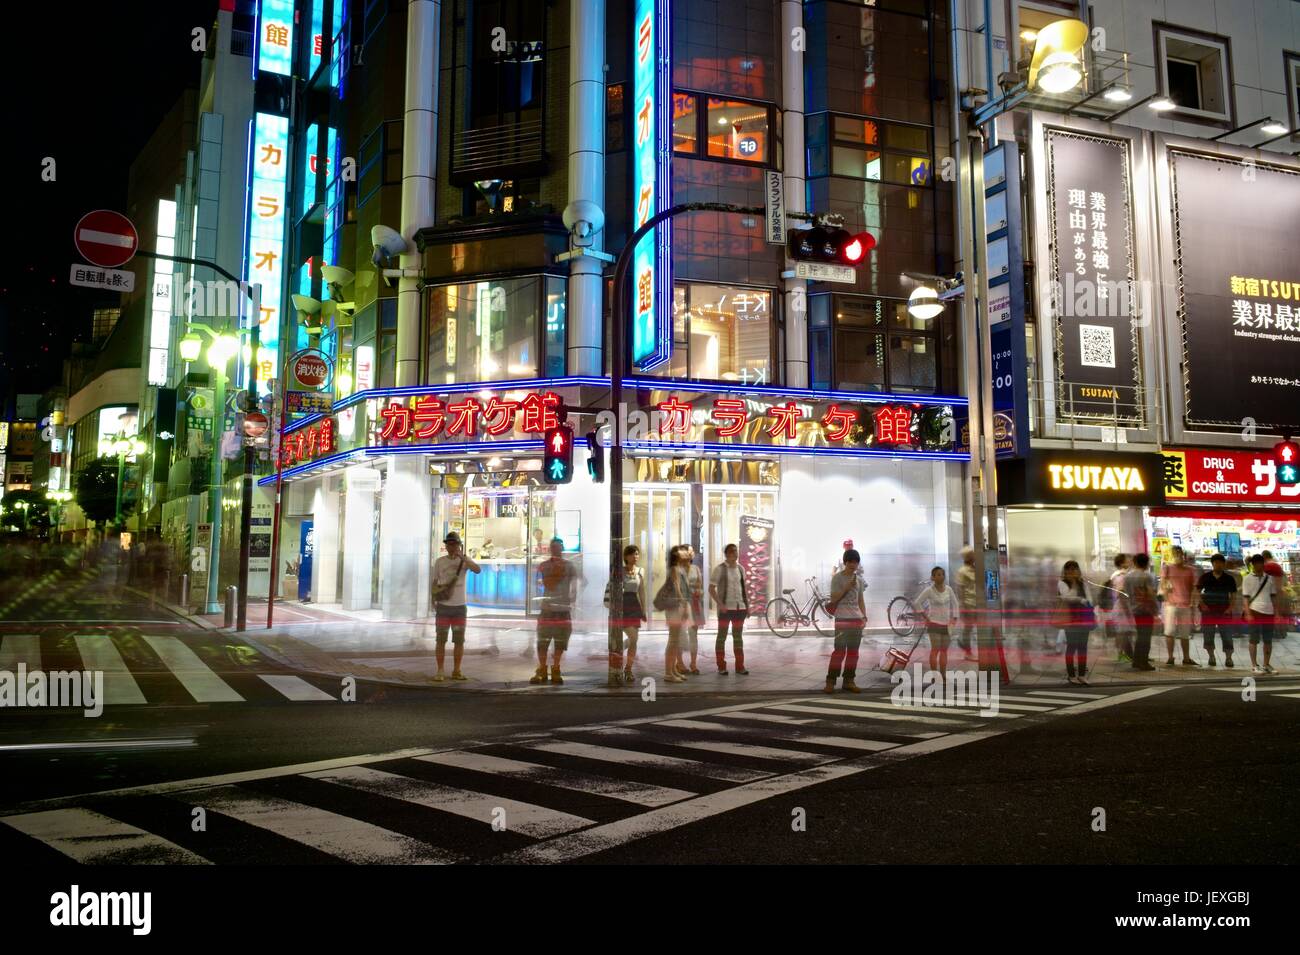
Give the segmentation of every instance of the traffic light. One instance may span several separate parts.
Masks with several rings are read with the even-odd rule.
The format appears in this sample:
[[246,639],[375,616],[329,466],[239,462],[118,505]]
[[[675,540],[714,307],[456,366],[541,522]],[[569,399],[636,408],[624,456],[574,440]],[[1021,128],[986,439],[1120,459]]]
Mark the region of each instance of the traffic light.
[[1288,438],[1274,446],[1273,451],[1277,483],[1281,485],[1292,486],[1300,483],[1300,445]]
[[605,478],[605,465],[604,450],[599,441],[597,431],[593,430],[587,433],[586,438],[588,453],[588,472],[593,483],[603,483]]
[[557,427],[546,430],[544,434],[545,446],[543,465],[543,479],[545,483],[554,485],[570,483],[573,473],[573,429],[565,424]]
[[867,232],[852,234],[845,229],[816,226],[809,229],[793,229],[788,232],[788,256],[795,261],[824,263],[855,267],[864,261],[868,252],[877,245],[874,236]]

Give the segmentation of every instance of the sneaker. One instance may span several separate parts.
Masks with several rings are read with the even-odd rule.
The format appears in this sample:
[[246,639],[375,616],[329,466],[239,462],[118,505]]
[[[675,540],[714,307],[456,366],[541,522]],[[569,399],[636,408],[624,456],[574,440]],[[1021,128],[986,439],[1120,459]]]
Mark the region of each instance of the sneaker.
[[1089,682],[1084,676],[1079,676],[1076,681],[1077,685],[1084,686],[1090,686]]
[[564,683],[559,666],[552,666],[551,671],[551,682],[555,685],[561,685]]
[[700,672],[698,668],[693,666],[687,672],[691,675],[700,675]]
[[530,679],[530,684],[544,684],[548,681],[547,669],[543,666],[539,666],[534,674]]
[[1266,673],[1274,673],[1276,672],[1274,668],[1271,664],[1264,664],[1263,668]]
[[1252,665],[1252,672],[1256,674],[1261,674],[1266,672],[1263,667],[1256,664],[1257,665]]
[[1217,666],[1217,662],[1216,657],[1213,651],[1209,651],[1208,657],[1208,661],[1207,665],[1211,667]]
[[1166,666],[1171,667],[1176,665],[1174,658],[1171,657],[1167,659]]
[[469,679],[458,670],[452,672],[451,679],[454,681],[466,681]]
[[1067,682],[1072,685],[1078,685],[1080,681],[1078,677],[1071,675],[1067,677]]
[[846,680],[843,684],[843,689],[845,692],[856,693],[861,693],[860,689],[853,680]]
[[1121,664],[1132,664],[1132,659],[1130,655],[1126,653],[1121,652],[1118,656],[1118,662]]
[[1190,667],[1200,667],[1200,663],[1189,658],[1185,658],[1182,662],[1181,666]]
[[729,675],[729,670],[725,666],[721,667],[717,671],[719,675]]
[[1140,671],[1155,671],[1157,668],[1148,661],[1138,663],[1134,663],[1133,668]]
[[1234,668],[1233,658],[1231,654],[1227,654],[1225,657],[1224,667],[1228,668]]
[[433,682],[443,682],[447,679],[441,671],[440,671],[432,678]]
[[737,667],[735,671],[736,675],[748,675],[749,671],[742,667]]
[[833,694],[835,691],[835,685],[834,681],[828,680],[825,685],[824,690],[825,694]]
[[670,683],[682,683],[686,682],[685,678],[675,673],[665,674],[664,681]]
[[623,680],[627,685],[631,685],[634,681],[633,671],[630,669],[626,669],[623,673]]

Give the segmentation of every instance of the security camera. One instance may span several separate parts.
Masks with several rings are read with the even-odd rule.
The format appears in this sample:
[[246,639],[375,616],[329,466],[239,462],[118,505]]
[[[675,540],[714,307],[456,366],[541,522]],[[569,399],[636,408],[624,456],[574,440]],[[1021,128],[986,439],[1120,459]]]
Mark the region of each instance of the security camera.
[[389,227],[382,225],[377,225],[371,228],[371,239],[374,250],[372,257],[372,261],[376,268],[381,269],[385,267],[391,259],[410,251],[409,243],[401,234]]
[[571,232],[575,245],[587,246],[592,244],[593,237],[603,229],[605,219],[603,211],[599,204],[589,200],[578,200],[569,204],[563,212],[562,219],[565,226]]

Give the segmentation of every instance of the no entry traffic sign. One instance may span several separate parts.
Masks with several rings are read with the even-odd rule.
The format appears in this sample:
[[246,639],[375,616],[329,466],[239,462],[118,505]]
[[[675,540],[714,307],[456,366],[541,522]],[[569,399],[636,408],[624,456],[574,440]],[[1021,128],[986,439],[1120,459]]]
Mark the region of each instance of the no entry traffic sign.
[[115,268],[128,262],[136,253],[138,246],[138,235],[134,226],[128,218],[112,210],[97,210],[88,213],[79,220],[74,231],[74,241],[81,256],[92,264],[106,268]]

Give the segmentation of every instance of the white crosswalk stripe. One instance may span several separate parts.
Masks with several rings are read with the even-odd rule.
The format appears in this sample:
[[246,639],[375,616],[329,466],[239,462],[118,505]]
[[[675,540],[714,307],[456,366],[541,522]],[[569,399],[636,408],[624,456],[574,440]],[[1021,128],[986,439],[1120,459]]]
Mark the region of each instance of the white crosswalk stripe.
[[28,673],[41,669],[40,639],[38,635],[22,634],[9,634],[0,638],[0,671],[17,672],[19,664],[24,664]]
[[103,671],[104,691],[104,703],[108,705],[133,704],[143,704],[147,701],[114,643],[108,635],[75,636],[75,642],[86,671]]
[[144,639],[194,699],[199,703],[220,702],[242,702],[245,698],[232,688],[204,663],[196,653],[175,636],[144,635]]
[[259,674],[260,679],[292,701],[334,701],[334,697],[297,676],[278,674]]
[[[112,791],[88,807],[77,804],[91,796],[52,800],[0,819],[1,823],[80,862],[160,862],[247,861],[254,846],[257,861],[275,861],[285,840],[351,863],[412,863],[566,861],[816,784],[846,777],[898,760],[920,757],[997,736],[1059,715],[1086,712],[1164,692],[1167,688],[1144,689],[1074,700],[1043,712],[1018,713],[1015,720],[990,720],[974,710],[950,711],[941,718],[891,705],[886,694],[870,699],[789,698],[553,730],[544,738],[517,736],[446,751],[410,750]],[[233,849],[228,835],[212,850],[171,830],[172,838],[149,832],[139,820],[155,816],[138,810],[119,820],[111,817],[122,801],[140,797],[173,799],[185,807],[204,807],[212,820],[233,820],[246,826]]]

